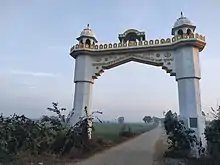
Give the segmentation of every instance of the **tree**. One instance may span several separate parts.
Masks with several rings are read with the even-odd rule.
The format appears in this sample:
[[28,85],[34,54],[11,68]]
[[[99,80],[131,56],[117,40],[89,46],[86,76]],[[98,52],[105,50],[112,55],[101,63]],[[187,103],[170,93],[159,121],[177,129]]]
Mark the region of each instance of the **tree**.
[[211,109],[210,114],[216,119],[220,119],[220,107],[219,105],[218,109],[215,110],[215,109],[211,107]]
[[124,117],[120,117],[119,116],[118,121],[119,124],[123,124],[124,122]]
[[143,119],[144,122],[146,123],[146,122],[150,123],[152,121],[152,117],[150,116],[145,116]]

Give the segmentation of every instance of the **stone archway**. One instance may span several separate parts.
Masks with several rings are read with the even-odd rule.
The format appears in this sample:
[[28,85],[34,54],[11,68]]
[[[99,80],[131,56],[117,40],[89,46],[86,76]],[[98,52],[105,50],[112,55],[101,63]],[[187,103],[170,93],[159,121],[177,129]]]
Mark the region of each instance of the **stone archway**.
[[[195,26],[191,25],[186,17],[181,16],[174,25],[171,33],[176,34],[173,38],[150,40],[145,40],[145,33],[137,30],[130,30],[132,33],[136,33],[137,40],[135,42],[132,34],[132,40],[129,40],[129,30],[124,33],[119,35],[119,43],[89,45],[85,43],[81,44],[80,41],[88,39],[95,39],[94,35],[89,28],[85,29],[82,36],[78,37],[79,43],[71,48],[70,54],[75,60],[75,75],[74,80],[75,84],[74,105],[74,114],[70,120],[72,124],[76,123],[83,114],[85,105],[90,111],[92,88],[95,79],[97,79],[105,70],[121,65],[130,61],[134,61],[160,67],[166,71],[171,76],[175,76],[178,86],[178,92],[180,116],[184,121],[187,126],[194,130],[198,138],[204,141],[204,131],[205,123],[201,109],[201,104],[199,80],[201,79],[199,56],[199,52],[202,51],[206,44],[205,37],[198,34],[194,34]],[[179,30],[183,30],[183,34],[177,35]],[[185,26],[193,33],[188,34]],[[87,34],[87,36],[83,35]]]

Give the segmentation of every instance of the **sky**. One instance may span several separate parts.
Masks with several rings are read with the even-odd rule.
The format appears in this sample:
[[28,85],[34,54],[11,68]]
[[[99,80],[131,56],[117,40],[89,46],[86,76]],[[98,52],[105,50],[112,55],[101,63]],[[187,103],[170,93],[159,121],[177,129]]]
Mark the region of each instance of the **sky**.
[[[0,112],[6,115],[10,115],[14,113],[20,114],[24,114],[32,118],[37,118],[47,113],[46,108],[50,106],[53,101],[59,102],[60,106],[71,109],[73,104],[74,84],[73,80],[74,68],[74,60],[69,55],[69,50],[71,46],[77,43],[76,39],[88,23],[96,35],[98,42],[103,43],[118,42],[118,34],[132,28],[145,31],[147,40],[152,39],[171,37],[171,30],[176,19],[180,17],[181,10],[197,27],[196,31],[206,36],[207,44],[203,52],[200,53],[201,72],[202,72],[201,86],[202,108],[205,112],[209,112],[211,105],[215,108],[220,97],[219,93],[220,89],[220,76],[218,73],[220,69],[219,61],[220,57],[219,51],[220,25],[219,19],[220,13],[220,1],[216,0],[187,0],[183,1],[177,0],[113,0],[109,1],[103,0],[67,0],[63,1],[59,0],[0,0]],[[144,115],[149,115],[162,116],[162,112],[170,109],[174,111],[178,112],[178,97],[177,84],[174,77],[170,77],[163,69],[152,66],[131,62],[106,71],[94,84],[93,90],[92,107],[92,111],[97,110],[103,111],[102,119],[112,120],[120,116],[124,116],[126,121],[141,121]]]

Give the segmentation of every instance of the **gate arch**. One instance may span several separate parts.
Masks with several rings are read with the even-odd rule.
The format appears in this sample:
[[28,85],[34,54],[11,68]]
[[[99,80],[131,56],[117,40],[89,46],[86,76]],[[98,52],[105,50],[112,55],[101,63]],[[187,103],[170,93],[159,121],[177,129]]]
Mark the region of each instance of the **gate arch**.
[[[165,38],[153,40],[146,40],[145,32],[141,32],[137,30],[133,29],[128,30],[121,34],[119,34],[119,43],[99,44],[89,26],[82,31],[81,35],[76,39],[80,42],[70,48],[70,54],[75,60],[75,69],[74,80],[75,84],[74,105],[74,114],[70,120],[71,124],[75,124],[83,114],[85,106],[90,110],[91,104],[91,97],[92,87],[94,83],[94,79],[97,79],[106,69],[110,69],[119,65],[132,61],[143,63],[150,65],[157,66],[165,70],[171,76],[175,76],[178,86],[178,92],[180,116],[184,121],[187,126],[194,130],[198,138],[201,138],[202,142],[205,142],[204,134],[205,122],[204,118],[202,114],[199,81],[201,78],[199,58],[199,54],[204,48],[206,44],[205,37],[194,32],[196,27],[189,21],[190,20],[182,15],[177,19],[171,31],[173,36],[169,38]],[[135,33],[137,41],[133,38],[129,40],[129,33]],[[88,45],[85,41],[89,39],[93,45]],[[182,31],[181,35],[177,32]]]

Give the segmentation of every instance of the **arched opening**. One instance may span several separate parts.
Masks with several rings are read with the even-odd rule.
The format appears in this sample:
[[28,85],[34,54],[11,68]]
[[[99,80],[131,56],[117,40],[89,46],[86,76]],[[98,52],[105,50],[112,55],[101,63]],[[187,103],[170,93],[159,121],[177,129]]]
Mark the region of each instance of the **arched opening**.
[[80,44],[83,44],[83,40],[80,40]]
[[191,29],[187,29],[187,35],[190,35],[192,33]]
[[85,43],[87,45],[91,46],[91,42],[88,38]]
[[178,33],[177,31],[178,35],[180,35],[182,36],[183,34],[183,30],[181,28],[179,31],[178,29]]
[[127,34],[126,39],[127,37],[127,41],[138,41],[138,37],[136,33],[131,33]]
[[[165,71],[158,67],[133,61],[131,61],[110,69],[106,69],[104,73],[95,81],[93,89],[92,111],[99,109],[104,113],[101,117],[104,121],[111,121],[111,122],[115,119],[116,123],[119,116],[123,116],[126,122],[134,122],[141,123],[143,118],[146,114],[150,116],[163,117],[163,111],[167,109],[172,109],[172,111],[176,111],[178,114],[178,97],[176,97],[177,90],[176,83]],[[162,79],[167,86],[166,88],[160,85]],[[154,75],[154,79],[149,79],[149,77],[144,75]],[[160,93],[169,93],[166,96]],[[150,97],[155,94],[158,97]],[[157,103],[159,100],[160,104]]]

